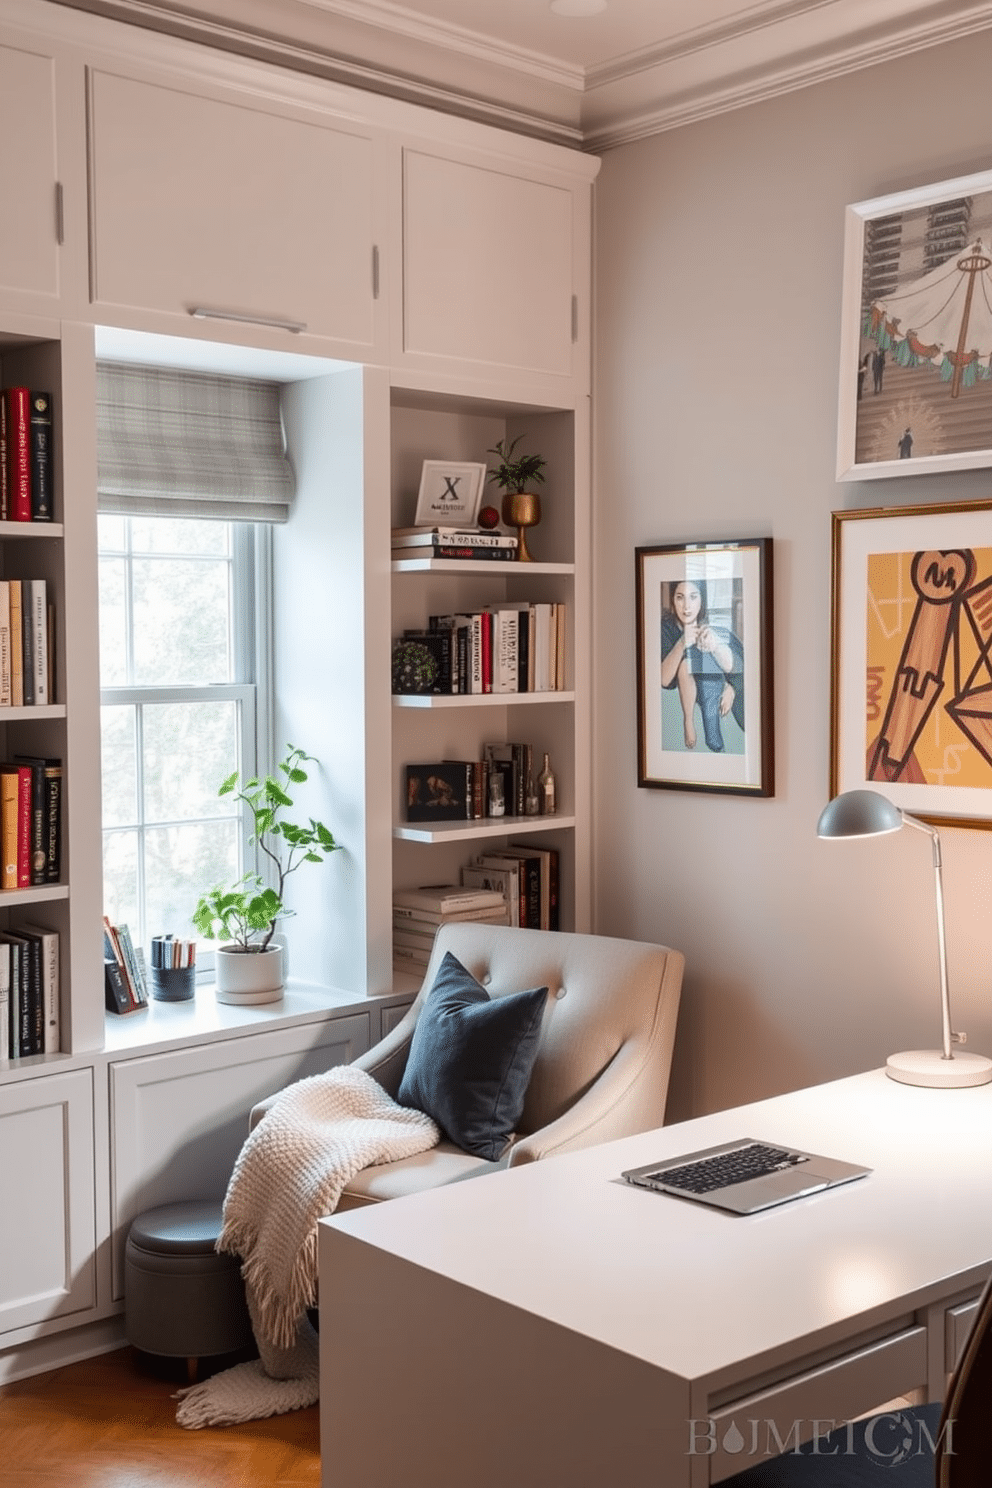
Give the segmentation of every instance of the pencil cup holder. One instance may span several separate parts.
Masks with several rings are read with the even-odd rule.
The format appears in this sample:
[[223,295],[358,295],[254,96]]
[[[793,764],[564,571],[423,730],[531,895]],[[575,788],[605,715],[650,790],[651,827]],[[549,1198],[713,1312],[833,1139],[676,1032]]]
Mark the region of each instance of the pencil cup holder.
[[195,992],[195,978],[196,970],[194,966],[178,968],[151,968],[150,973],[152,997],[156,1000],[165,1001],[180,1001],[193,999]]

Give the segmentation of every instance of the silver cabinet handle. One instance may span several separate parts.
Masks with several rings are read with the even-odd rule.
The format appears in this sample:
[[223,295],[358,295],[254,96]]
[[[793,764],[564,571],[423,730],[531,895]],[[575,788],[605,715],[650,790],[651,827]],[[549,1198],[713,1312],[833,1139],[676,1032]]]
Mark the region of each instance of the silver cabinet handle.
[[213,307],[198,307],[190,307],[188,312],[191,317],[201,319],[216,319],[286,330],[294,334],[298,334],[306,330],[308,324],[279,317],[269,317],[244,313]]

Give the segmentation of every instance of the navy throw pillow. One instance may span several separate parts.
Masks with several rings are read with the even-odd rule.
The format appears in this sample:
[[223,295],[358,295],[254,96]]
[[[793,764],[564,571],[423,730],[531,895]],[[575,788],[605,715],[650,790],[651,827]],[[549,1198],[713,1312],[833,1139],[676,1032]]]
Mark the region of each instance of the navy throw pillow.
[[415,1028],[408,1059],[397,1097],[400,1104],[428,1113],[452,1142],[472,1154],[494,1162],[500,1157],[522,1114],[525,1094],[537,1052],[547,986],[491,999],[484,988],[449,951],[426,997]]

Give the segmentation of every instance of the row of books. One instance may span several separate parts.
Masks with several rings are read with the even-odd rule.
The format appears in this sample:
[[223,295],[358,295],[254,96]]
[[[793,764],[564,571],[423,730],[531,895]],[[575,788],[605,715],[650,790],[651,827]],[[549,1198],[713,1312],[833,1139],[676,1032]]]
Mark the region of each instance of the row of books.
[[0,579],[0,707],[45,705],[54,701],[54,626],[53,607],[49,604],[47,581],[43,579]]
[[52,400],[49,393],[12,385],[0,390],[0,521],[53,521]]
[[0,764],[0,889],[10,890],[60,882],[63,808],[63,769],[61,759],[16,755],[12,762]]
[[434,658],[433,679],[423,690],[441,694],[475,694],[561,691],[565,688],[566,626],[566,604],[553,602],[507,603],[476,612],[429,616],[427,629],[404,629],[401,642],[420,642]]
[[491,776],[497,772],[502,778],[502,815],[512,817],[540,814],[537,809],[528,810],[528,798],[537,805],[533,767],[534,751],[531,743],[508,742],[484,745],[481,760],[444,760],[423,764],[405,765],[405,817],[408,822],[434,822],[483,819],[492,816]]
[[470,889],[460,885],[432,885],[410,890],[395,891],[393,898],[393,968],[419,973],[427,966],[437,930],[441,924],[468,921],[503,925],[510,923],[508,907],[501,891],[492,889]]
[[60,1052],[60,947],[58,933],[49,928],[33,924],[19,924],[9,931],[0,933],[0,1059],[14,1059]]
[[392,530],[392,557],[394,561],[409,559],[444,559],[516,562],[519,544],[517,536],[471,528],[434,526],[430,527],[398,528]]
[[492,849],[476,857],[461,870],[461,882],[467,888],[497,890],[508,908],[508,924],[538,930],[559,930],[560,924],[559,851],[554,848],[512,842],[507,847]]
[[135,947],[129,928],[126,924],[115,925],[104,915],[104,945],[105,1003],[107,1010],[120,1014],[136,1011],[148,1005],[147,975],[142,947]]

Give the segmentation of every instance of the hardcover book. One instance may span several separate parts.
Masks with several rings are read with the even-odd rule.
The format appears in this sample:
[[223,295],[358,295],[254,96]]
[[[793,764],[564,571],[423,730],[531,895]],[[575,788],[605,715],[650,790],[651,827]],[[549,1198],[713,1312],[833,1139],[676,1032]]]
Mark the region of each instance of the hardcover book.
[[51,395],[46,392],[31,391],[30,397],[31,512],[31,519],[35,521],[52,521],[52,420]]
[[501,895],[493,891],[471,889],[455,884],[442,884],[395,891],[393,896],[394,912],[399,909],[418,910],[435,914],[452,914],[461,916],[484,910],[499,910],[501,906]]
[[18,386],[5,389],[2,396],[6,405],[8,490],[8,520],[31,521],[30,389]]

